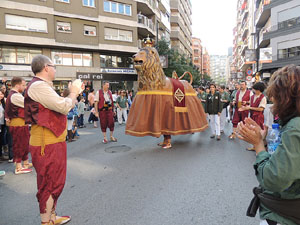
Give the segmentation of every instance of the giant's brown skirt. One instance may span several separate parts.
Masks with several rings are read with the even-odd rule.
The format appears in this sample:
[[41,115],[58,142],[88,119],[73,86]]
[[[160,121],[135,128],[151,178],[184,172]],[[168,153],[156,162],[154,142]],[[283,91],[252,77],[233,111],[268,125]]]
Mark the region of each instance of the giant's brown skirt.
[[141,137],[146,136],[160,137],[162,135],[179,135],[200,132],[206,129],[208,126],[205,113],[202,106],[201,102],[197,97],[195,92],[187,82],[183,82],[185,89],[185,104],[186,108],[182,107],[175,107],[174,104],[173,88],[168,78],[167,83],[163,90],[138,92],[134,100],[129,113],[125,133],[129,135]]

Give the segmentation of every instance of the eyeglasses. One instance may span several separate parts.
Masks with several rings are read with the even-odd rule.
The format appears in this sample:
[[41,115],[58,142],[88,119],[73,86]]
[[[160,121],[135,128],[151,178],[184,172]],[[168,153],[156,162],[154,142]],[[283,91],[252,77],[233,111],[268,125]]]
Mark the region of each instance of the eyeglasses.
[[56,69],[56,66],[55,65],[47,64],[47,66],[54,67],[52,68]]

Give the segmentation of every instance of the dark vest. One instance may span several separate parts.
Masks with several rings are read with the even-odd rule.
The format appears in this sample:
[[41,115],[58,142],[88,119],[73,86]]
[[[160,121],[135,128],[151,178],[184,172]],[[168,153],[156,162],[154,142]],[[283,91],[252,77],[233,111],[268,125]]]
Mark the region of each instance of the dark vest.
[[[246,91],[242,99],[242,101],[249,102],[250,100],[250,95],[251,91],[250,90],[246,90]],[[239,98],[240,92],[240,90],[238,90],[236,94],[236,108],[238,105]]]
[[[261,102],[264,97],[264,96],[262,93],[259,98],[258,97],[254,103],[254,99],[255,95],[254,94],[251,98],[250,107],[253,107],[258,108]],[[263,114],[263,111],[260,111],[250,110],[250,114],[252,115],[256,115]]]
[[11,99],[12,95],[18,93],[17,91],[11,90],[9,93],[9,94],[6,101],[5,113],[5,117],[10,119],[17,118],[24,118],[24,108],[22,108],[13,104],[11,101]]
[[35,76],[30,83],[28,85],[25,92],[25,101],[24,105],[25,115],[25,123],[27,124],[38,125],[47,128],[53,132],[55,136],[59,137],[65,130],[66,128],[67,120],[66,115],[50,110],[46,108],[41,104],[31,99],[28,94],[28,91],[33,83],[37,81],[43,81]]
[[[103,90],[99,90],[99,100],[98,107],[99,111],[101,111],[105,105],[105,101],[104,94]],[[114,108],[113,99],[111,91],[108,90],[108,94],[111,100],[111,105],[112,109]]]

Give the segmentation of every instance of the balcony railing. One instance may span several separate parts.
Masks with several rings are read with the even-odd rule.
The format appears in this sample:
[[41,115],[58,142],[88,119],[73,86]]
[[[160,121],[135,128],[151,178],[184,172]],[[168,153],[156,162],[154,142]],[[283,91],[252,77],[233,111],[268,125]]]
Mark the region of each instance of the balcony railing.
[[300,16],[298,17],[297,17],[284,21],[280,22],[276,25],[272,26],[269,31],[274,32],[272,31],[286,30],[296,27],[300,26]]
[[154,27],[153,22],[152,20],[145,16],[141,14],[138,14],[138,23],[141,24],[142,24],[147,27],[151,29],[152,31]]

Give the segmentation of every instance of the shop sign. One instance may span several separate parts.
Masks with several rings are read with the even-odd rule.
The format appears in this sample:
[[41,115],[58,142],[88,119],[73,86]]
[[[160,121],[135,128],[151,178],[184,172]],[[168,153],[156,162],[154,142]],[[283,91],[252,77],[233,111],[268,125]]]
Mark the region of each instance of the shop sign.
[[246,64],[252,64],[256,62],[256,50],[254,49],[249,49],[245,50],[245,58]]
[[260,63],[272,63],[272,47],[268,48],[261,48],[260,51]]
[[263,73],[262,77],[263,75],[263,78],[270,78],[271,77],[271,73]]
[[136,81],[137,79],[137,75],[133,74],[111,74],[97,73],[93,73],[77,72],[76,74],[76,78],[83,80],[97,81],[98,80],[118,81]]
[[32,69],[31,71],[31,66],[21,65],[12,65],[4,64],[0,64],[0,70],[11,71],[30,71],[31,73]]
[[128,68],[120,69],[116,68],[118,69],[110,68],[101,68],[100,71],[101,73],[105,73],[120,74],[137,74],[135,69]]

